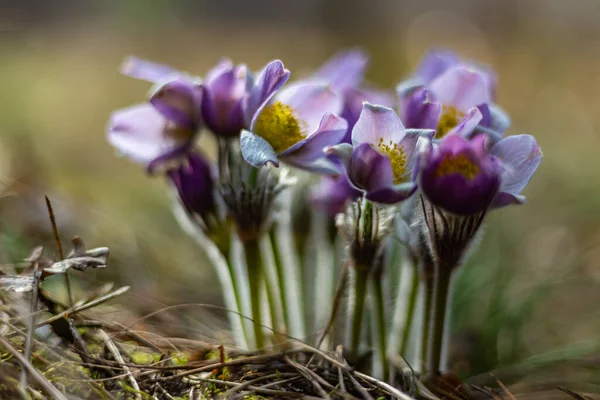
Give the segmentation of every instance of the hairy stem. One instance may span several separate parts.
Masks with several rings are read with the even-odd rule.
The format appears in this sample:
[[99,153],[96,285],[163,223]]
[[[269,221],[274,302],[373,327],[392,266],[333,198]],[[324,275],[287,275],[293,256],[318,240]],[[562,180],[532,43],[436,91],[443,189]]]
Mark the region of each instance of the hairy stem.
[[248,278],[250,290],[250,297],[254,332],[256,343],[256,348],[260,349],[264,347],[265,341],[262,324],[261,295],[263,285],[262,282],[262,257],[258,241],[256,240],[248,240],[243,242],[244,248],[244,252],[246,259],[246,264],[248,272]]
[[358,271],[365,270],[364,266],[358,268],[354,268],[352,275],[353,280],[352,285],[352,289],[351,300],[349,304],[350,319],[349,342],[351,354],[356,357],[358,354],[360,343],[365,299],[367,290],[368,274],[361,273]]
[[261,253],[262,267],[265,274],[265,280],[270,313],[271,315],[272,328],[276,331],[283,330],[287,332],[284,321],[284,312],[283,297],[280,284],[279,276],[275,262],[275,257],[273,253],[273,249],[269,235],[262,235],[259,240],[259,244]]
[[451,269],[443,266],[436,266],[436,274],[434,282],[433,299],[433,314],[431,319],[432,323],[430,333],[427,361],[427,373],[430,377],[434,377],[440,373],[441,356],[444,344],[445,321],[448,307],[448,298],[451,276]]
[[407,353],[409,340],[413,325],[418,296],[419,288],[419,278],[418,271],[416,271],[416,267],[413,267],[414,270],[412,276],[412,280],[408,297],[406,316],[402,336],[400,347],[400,354],[405,357]]
[[387,330],[383,285],[381,276],[369,278],[373,299],[375,326],[374,326],[376,334],[375,334],[373,339],[376,348],[379,366],[378,370],[381,372],[380,378],[385,380],[388,379],[389,370],[387,360],[387,340],[386,336]]

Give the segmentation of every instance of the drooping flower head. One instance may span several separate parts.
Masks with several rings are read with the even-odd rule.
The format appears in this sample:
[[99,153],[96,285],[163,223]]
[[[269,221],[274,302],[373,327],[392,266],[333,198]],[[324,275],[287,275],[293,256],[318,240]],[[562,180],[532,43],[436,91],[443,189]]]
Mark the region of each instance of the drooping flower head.
[[241,137],[241,146],[243,158],[254,167],[261,167],[269,163],[278,166],[280,160],[293,166],[315,172],[336,172],[335,164],[325,158],[324,148],[339,143],[346,133],[347,125],[346,121],[337,115],[341,111],[343,104],[342,96],[327,85],[313,82],[298,82],[283,89],[267,104],[259,107],[252,120],[249,130],[243,130]]
[[202,115],[206,125],[215,135],[227,138],[238,137],[242,129],[250,127],[251,120],[258,108],[262,107],[288,79],[290,74],[281,61],[277,60],[269,62],[259,73],[257,77],[244,65],[238,65],[234,66],[230,60],[223,60],[207,73],[202,84],[203,93],[202,106]]
[[361,114],[352,132],[352,145],[342,145],[329,149],[328,152],[337,154],[344,160],[346,173],[352,185],[363,192],[366,199],[379,203],[388,204],[397,203],[407,198],[417,190],[417,184],[412,180],[413,158],[417,141],[421,137],[431,138],[434,132],[419,130],[406,130],[394,110],[387,107],[365,103]]
[[333,217],[340,213],[344,212],[347,204],[360,196],[361,192],[352,186],[345,174],[341,174],[337,176],[322,176],[320,182],[311,189],[310,196],[310,200],[313,205],[321,210],[329,216]]
[[108,128],[108,140],[119,151],[133,160],[147,165],[150,172],[160,164],[182,156],[190,149],[195,137],[202,125],[201,110],[202,92],[199,85],[201,78],[193,78],[168,67],[136,59],[130,59],[125,63],[124,72],[138,78],[156,82],[156,86],[152,93],[148,102],[115,111],[111,116]]
[[443,52],[432,52],[427,55],[413,78],[406,82],[398,85],[397,90],[401,104],[401,114],[406,125],[411,128],[436,129],[436,139],[441,139],[457,126],[469,111],[475,107],[479,109],[482,115],[479,129],[475,133],[485,132],[494,140],[498,140],[510,124],[508,117],[495,103],[495,90],[496,79],[494,74],[488,70],[478,66],[460,61],[453,53]]

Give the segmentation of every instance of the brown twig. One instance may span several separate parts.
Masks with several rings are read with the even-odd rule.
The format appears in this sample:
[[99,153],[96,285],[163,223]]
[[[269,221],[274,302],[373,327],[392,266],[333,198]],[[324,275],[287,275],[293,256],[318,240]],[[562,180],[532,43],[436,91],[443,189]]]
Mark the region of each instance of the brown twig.
[[[64,260],[65,258],[59,234],[56,222],[54,211],[49,197],[45,194],[45,200],[52,228],[54,238],[57,250],[60,260]],[[65,284],[67,289],[69,300],[69,305],[73,307],[74,300],[70,283],[69,271],[65,271],[64,275],[65,279]]]

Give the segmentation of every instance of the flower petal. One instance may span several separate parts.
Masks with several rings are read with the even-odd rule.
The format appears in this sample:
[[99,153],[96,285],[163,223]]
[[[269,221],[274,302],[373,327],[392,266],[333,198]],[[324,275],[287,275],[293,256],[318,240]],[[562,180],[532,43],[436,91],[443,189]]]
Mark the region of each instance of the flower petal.
[[451,130],[447,135],[459,135],[463,137],[468,138],[472,137],[475,132],[475,128],[478,126],[482,119],[481,111],[476,107],[472,107],[467,113],[461,120],[458,125]]
[[168,170],[167,174],[178,191],[180,199],[183,204],[190,213],[196,213],[202,215],[212,211],[216,207],[214,195],[214,181],[210,164],[204,157],[197,153],[188,153],[187,162],[183,163],[176,168]]
[[117,150],[135,161],[143,163],[149,163],[163,154],[173,150],[180,146],[182,142],[168,136],[165,131],[168,121],[156,108],[149,104],[141,104],[115,111],[111,116],[108,128],[108,140]]
[[313,79],[320,80],[328,83],[337,90],[344,91],[358,87],[361,83],[364,77],[365,70],[368,63],[368,57],[366,53],[359,49],[352,49],[340,52],[336,54],[323,64],[312,76]]
[[510,205],[518,205],[525,204],[526,200],[525,196],[521,195],[517,195],[505,192],[499,192],[495,197],[492,202],[490,206],[492,208],[499,208],[504,207]]
[[435,130],[425,129],[407,129],[405,136],[398,144],[401,148],[402,147],[407,160],[406,169],[407,169],[407,173],[411,173],[414,163],[418,159],[414,155],[418,143],[420,139],[425,139],[429,143],[433,138],[435,134]]
[[323,117],[319,126],[316,132],[305,139],[300,141],[283,152],[279,154],[280,158],[284,159],[288,162],[295,159],[303,159],[302,163],[311,162],[325,156],[324,149],[331,146],[339,144],[345,135],[347,128],[347,122],[342,118],[330,113],[326,113]]
[[362,112],[363,104],[366,101],[373,104],[377,104],[392,108],[396,107],[396,97],[387,91],[374,89],[359,89],[353,88],[345,91],[344,96],[344,107],[341,115],[348,123],[348,128],[347,133],[343,140],[345,143],[351,143],[351,138],[352,130]]
[[440,101],[442,104],[455,107],[460,111],[465,112],[471,108],[486,103],[491,103],[492,99],[487,86],[486,79],[481,72],[462,66],[457,66],[448,70],[432,81],[429,87],[432,94],[436,101]]
[[406,199],[416,192],[418,186],[413,182],[408,182],[397,185],[386,186],[367,192],[364,197],[369,200],[377,203],[386,204],[395,204]]
[[267,64],[261,71],[255,81],[243,111],[245,116],[246,126],[251,126],[253,119],[257,117],[259,112],[268,102],[271,98],[283,85],[289,78],[290,74],[289,70],[285,69],[283,63],[277,59]]
[[415,76],[419,78],[423,84],[427,84],[450,68],[457,65],[460,61],[457,55],[453,52],[449,50],[442,50],[434,49],[427,52],[421,61],[415,72]]
[[201,117],[202,91],[200,87],[183,80],[176,80],[168,83],[157,89],[150,99],[150,103],[169,120],[175,123],[178,127],[192,130],[196,130],[202,121]]
[[490,113],[490,129],[501,134],[505,132],[510,126],[511,122],[510,118],[506,112],[499,106],[493,103],[488,105]]
[[522,191],[528,183],[541,162],[542,157],[542,153],[534,137],[530,135],[516,135],[507,137],[501,140],[492,147],[491,152],[494,155],[501,161],[505,169],[502,180],[500,191],[516,195]]
[[279,161],[277,155],[270,144],[261,137],[246,130],[241,131],[240,144],[243,158],[250,164],[255,167],[259,168],[270,163],[277,167],[279,166]]
[[393,174],[389,159],[372,148],[370,144],[366,143],[362,143],[355,147],[351,155],[347,165],[347,174],[350,181],[357,188],[368,192],[383,187],[393,185]]
[[341,113],[343,106],[343,98],[341,94],[336,91],[333,91],[329,85],[317,83],[309,81],[300,81],[287,86],[277,94],[276,100],[291,107],[296,117],[300,121],[304,124],[303,129],[309,135],[316,131],[324,114],[328,113],[337,114]]
[[402,110],[402,120],[405,125],[410,128],[429,129],[436,129],[442,113],[442,105],[438,102],[431,101],[428,97],[428,91],[424,87],[413,92],[408,98],[400,96],[402,102],[401,106]]
[[362,112],[352,131],[352,142],[355,147],[363,143],[368,143],[375,146],[379,144],[381,138],[386,144],[390,141],[393,143],[399,143],[404,136],[405,130],[401,121],[393,109],[386,107],[368,103],[364,103]]
[[141,59],[136,57],[130,56],[123,62],[121,69],[121,73],[127,76],[153,83],[164,83],[182,77],[187,76],[186,74],[172,67],[165,65]]

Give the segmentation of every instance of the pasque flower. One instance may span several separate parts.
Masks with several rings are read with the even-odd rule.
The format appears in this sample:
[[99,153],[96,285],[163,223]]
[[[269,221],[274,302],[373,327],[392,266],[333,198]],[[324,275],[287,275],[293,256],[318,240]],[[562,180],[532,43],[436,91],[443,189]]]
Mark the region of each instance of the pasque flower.
[[234,66],[230,60],[223,60],[207,73],[202,84],[203,95],[202,104],[202,115],[206,125],[215,135],[228,138],[239,136],[242,129],[250,127],[251,120],[257,110],[265,105],[280,87],[288,80],[290,73],[279,60],[271,61],[260,71],[257,77],[244,65],[238,65]]
[[396,104],[396,100],[394,96],[386,91],[364,86],[364,76],[369,60],[367,54],[358,49],[350,49],[336,54],[323,64],[311,77],[311,79],[322,81],[328,84],[335,90],[341,93],[343,97],[343,107],[340,116],[348,122],[347,132],[342,142],[351,143],[351,132],[362,110],[362,105],[365,101],[386,106],[393,108]]
[[280,160],[296,167],[316,172],[336,172],[336,165],[325,157],[323,148],[339,143],[346,133],[347,122],[336,114],[342,110],[343,102],[342,96],[325,84],[307,81],[292,84],[278,92],[271,102],[259,107],[252,120],[249,130],[243,130],[241,136],[241,146],[243,158],[250,164],[256,167],[261,167],[269,163],[278,166]]
[[497,142],[488,150],[486,143],[489,139],[484,135],[477,135],[471,141],[465,138],[474,127],[474,122],[482,117],[477,114],[471,118],[471,124],[461,124],[439,142],[425,149],[420,161],[420,188],[431,203],[453,214],[462,215],[470,215],[484,212],[489,208],[521,203],[526,199],[520,193],[528,183],[541,161],[542,154],[534,138],[529,135],[510,136]]
[[431,138],[435,132],[430,130],[406,130],[394,110],[387,107],[365,103],[359,118],[352,131],[352,146],[344,144],[327,149],[328,153],[337,155],[344,160],[346,172],[350,182],[364,193],[366,199],[379,203],[392,204],[399,202],[407,198],[416,191],[417,185],[412,179],[412,171],[414,163],[413,157],[417,141],[420,137]]
[[510,124],[509,118],[500,107],[495,104],[496,78],[492,72],[482,67],[460,61],[455,54],[447,52],[431,52],[426,56],[416,72],[414,77],[398,85],[397,90],[401,104],[401,114],[406,125],[410,128],[436,129],[436,139],[441,139],[456,126],[471,108],[476,107],[482,112],[482,118],[479,129],[473,132],[486,132],[493,140],[498,140]]
[[190,148],[197,133],[202,125],[201,110],[202,91],[199,85],[200,78],[193,78],[186,74],[162,65],[136,59],[129,59],[124,66],[124,72],[137,78],[155,82],[156,86],[147,103],[140,104],[115,111],[111,116],[108,128],[108,140],[118,150],[135,161],[146,164],[150,171],[162,163],[184,155]]

